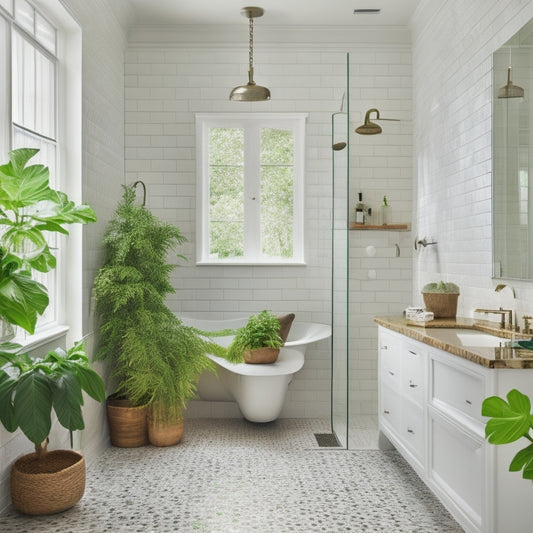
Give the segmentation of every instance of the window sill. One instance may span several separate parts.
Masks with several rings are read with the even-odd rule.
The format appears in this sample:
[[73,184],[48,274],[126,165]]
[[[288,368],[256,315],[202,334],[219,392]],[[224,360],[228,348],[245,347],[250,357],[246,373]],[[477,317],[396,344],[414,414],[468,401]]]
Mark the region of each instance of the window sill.
[[17,336],[10,341],[11,342],[17,343],[22,345],[26,351],[32,351],[65,335],[69,330],[69,326],[65,325],[57,325],[45,329],[33,335],[24,336],[22,335]]
[[302,261],[289,262],[285,262],[275,261],[269,262],[263,261],[259,262],[255,262],[251,260],[248,261],[244,260],[242,261],[228,261],[224,262],[220,261],[197,261],[195,266],[253,266],[258,267],[265,266],[263,267],[278,266],[286,267],[297,266],[306,266],[306,263]]

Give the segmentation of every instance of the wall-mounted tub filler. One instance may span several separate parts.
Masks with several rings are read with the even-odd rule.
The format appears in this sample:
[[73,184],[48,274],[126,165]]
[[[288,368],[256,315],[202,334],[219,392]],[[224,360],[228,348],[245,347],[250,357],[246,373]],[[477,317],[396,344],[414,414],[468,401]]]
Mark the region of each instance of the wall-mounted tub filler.
[[417,250],[421,248],[419,247],[424,247],[424,248],[431,245],[435,245],[439,244],[435,241],[428,241],[426,237],[420,240],[419,241],[418,236],[415,240],[414,245],[415,250]]
[[[331,337],[331,329],[329,325],[315,323],[293,322],[287,341],[280,351],[277,361],[271,364],[233,364],[222,358],[209,354],[207,355],[217,366],[218,380],[213,380],[211,375],[204,380],[202,376],[198,385],[198,395],[201,400],[210,401],[236,401],[245,419],[254,422],[269,422],[278,418],[283,407],[289,383],[292,381],[293,375],[303,367],[305,353],[308,345]],[[180,317],[184,324],[205,331],[216,331],[224,329],[236,329],[246,324],[248,317],[236,319],[220,320],[210,320]],[[227,346],[232,342],[233,336],[215,338],[218,344]]]

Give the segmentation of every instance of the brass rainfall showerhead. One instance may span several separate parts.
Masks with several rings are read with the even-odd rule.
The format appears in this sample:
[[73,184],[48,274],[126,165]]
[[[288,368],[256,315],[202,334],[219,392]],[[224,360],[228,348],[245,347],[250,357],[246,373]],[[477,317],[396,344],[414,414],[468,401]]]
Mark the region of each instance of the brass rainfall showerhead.
[[380,114],[378,109],[372,108],[366,112],[364,124],[355,129],[355,132],[364,135],[370,135],[379,134],[383,132],[381,126],[371,121],[370,118],[371,112],[376,114],[375,120],[399,121],[399,119],[394,119],[380,118]]

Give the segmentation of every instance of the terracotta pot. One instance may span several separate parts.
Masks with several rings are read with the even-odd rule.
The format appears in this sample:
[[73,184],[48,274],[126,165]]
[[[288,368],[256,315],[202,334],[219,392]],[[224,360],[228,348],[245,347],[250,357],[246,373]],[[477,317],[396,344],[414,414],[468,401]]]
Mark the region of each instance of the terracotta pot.
[[184,426],[183,420],[173,423],[167,423],[160,421],[154,420],[149,415],[148,420],[148,436],[150,444],[163,447],[166,446],[170,446],[178,444],[181,440],[183,434]]
[[111,396],[107,400],[106,404],[111,444],[118,447],[140,447],[148,444],[147,414],[148,410],[147,406],[134,407],[128,400]]
[[24,513],[32,515],[46,515],[60,512],[70,508],[82,498],[85,489],[86,467],[84,456],[72,450],[54,450],[44,454],[40,457],[35,453],[25,455],[16,460],[11,469],[11,496],[13,507]]
[[277,360],[280,350],[279,348],[272,348],[266,347],[264,348],[257,348],[249,350],[244,350],[244,359],[245,363],[254,364],[269,364],[273,363]]

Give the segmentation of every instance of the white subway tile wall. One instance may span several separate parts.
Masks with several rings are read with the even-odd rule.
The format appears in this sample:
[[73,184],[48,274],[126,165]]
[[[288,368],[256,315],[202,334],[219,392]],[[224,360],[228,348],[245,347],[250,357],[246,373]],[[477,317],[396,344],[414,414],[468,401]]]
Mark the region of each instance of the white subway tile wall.
[[[295,312],[299,320],[331,323],[331,217],[332,185],[331,114],[339,110],[346,85],[346,52],[350,52],[351,116],[351,202],[359,189],[376,210],[384,194],[390,199],[394,221],[411,222],[412,170],[411,127],[411,55],[409,43],[329,49],[313,42],[313,33],[302,31],[302,43],[255,46],[256,83],[270,87],[272,101],[255,103],[229,102],[229,91],[246,80],[246,49],[235,45],[220,47],[196,43],[164,43],[160,33],[144,29],[129,34],[130,43],[125,62],[126,110],[126,181],[145,180],[148,191],[147,205],[160,217],[179,226],[189,240],[181,252],[189,259],[172,275],[176,293],[167,299],[172,309],[184,315],[233,317],[254,313],[266,308],[278,312]],[[237,266],[195,267],[195,188],[196,178],[194,113],[236,111],[308,112],[306,151],[305,196],[306,267]],[[350,341],[352,413],[374,413],[377,407],[376,362],[376,328],[372,320],[373,315],[398,312],[410,303],[410,236],[396,232],[351,232],[352,273]],[[282,417],[328,417],[330,412],[330,353],[328,341],[309,348],[304,369],[293,378]],[[402,122],[385,122],[383,135],[366,138],[352,133],[368,109],[378,107],[383,117],[398,118]],[[189,407],[189,414],[208,416],[235,416],[232,407],[214,409],[203,401]],[[370,243],[378,247],[377,257],[364,259],[360,255]],[[376,269],[376,279],[368,281],[368,269]],[[401,258],[395,257],[395,242],[401,244]],[[262,29],[263,40],[268,41],[268,30]]]
[[420,288],[427,282],[443,280],[457,283],[461,289],[458,312],[464,316],[473,316],[474,308],[515,305],[518,316],[532,311],[533,288],[531,282],[507,280],[516,290],[517,300],[509,302],[505,293],[495,293],[494,288],[500,280],[492,280],[491,156],[492,114],[492,53],[501,46],[533,16],[533,3],[514,0],[474,0],[469,2],[426,0],[413,20],[414,147],[416,156],[415,167],[417,175],[417,213],[414,233],[438,242],[437,247],[429,246],[414,254],[413,304],[421,304]]

